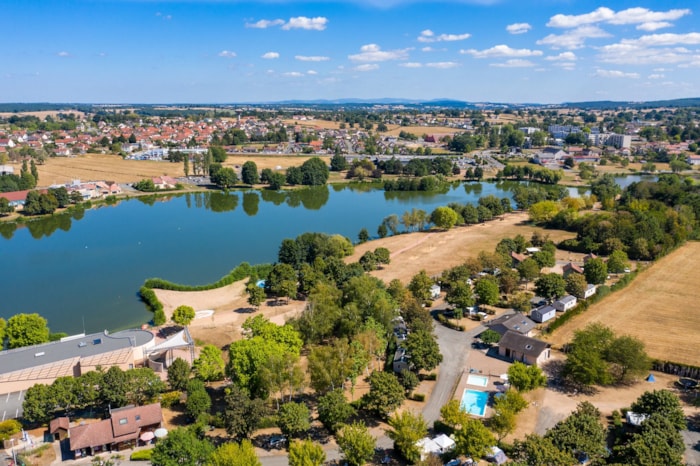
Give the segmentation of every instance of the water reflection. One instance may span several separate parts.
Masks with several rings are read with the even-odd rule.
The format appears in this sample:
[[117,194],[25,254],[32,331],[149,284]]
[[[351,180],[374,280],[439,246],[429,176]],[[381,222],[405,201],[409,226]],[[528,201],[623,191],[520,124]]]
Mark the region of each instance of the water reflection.
[[258,212],[260,199],[257,192],[244,192],[243,195],[243,209],[245,213],[249,216],[255,216]]
[[208,194],[205,199],[205,208],[214,212],[227,212],[234,211],[238,205],[239,199],[238,195],[230,192],[213,192],[204,194]]

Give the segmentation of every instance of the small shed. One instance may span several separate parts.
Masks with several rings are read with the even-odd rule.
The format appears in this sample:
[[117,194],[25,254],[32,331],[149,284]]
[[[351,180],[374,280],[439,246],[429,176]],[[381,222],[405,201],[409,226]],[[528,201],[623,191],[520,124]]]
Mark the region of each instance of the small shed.
[[597,289],[596,285],[592,284],[587,284],[587,285],[584,291],[583,298],[586,299],[596,294]]
[[441,290],[440,286],[436,284],[435,284],[431,286],[430,291],[431,297],[432,299],[436,299],[440,296]]
[[552,319],[556,316],[556,310],[553,306],[549,305],[545,305],[531,311],[530,318],[534,321],[538,323],[542,323]]
[[577,298],[572,295],[568,295],[561,298],[553,303],[553,307],[558,311],[565,312],[571,309],[576,306],[577,302]]
[[52,439],[61,441],[68,437],[69,425],[69,418],[64,416],[56,418],[50,421],[49,426],[49,433],[54,437]]

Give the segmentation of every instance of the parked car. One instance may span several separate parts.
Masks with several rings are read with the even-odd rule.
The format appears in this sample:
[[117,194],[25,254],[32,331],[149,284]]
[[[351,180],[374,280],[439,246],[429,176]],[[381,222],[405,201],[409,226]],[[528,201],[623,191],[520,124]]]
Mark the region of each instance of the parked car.
[[270,449],[278,449],[284,447],[286,443],[286,437],[282,435],[272,435],[268,440],[267,444],[267,448]]

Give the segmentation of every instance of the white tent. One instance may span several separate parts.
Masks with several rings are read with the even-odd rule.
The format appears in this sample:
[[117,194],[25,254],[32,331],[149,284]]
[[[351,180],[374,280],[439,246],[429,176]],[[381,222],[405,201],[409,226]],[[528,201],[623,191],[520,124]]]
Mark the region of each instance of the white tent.
[[442,434],[432,440],[438,445],[440,449],[440,453],[444,453],[451,450],[455,447],[455,441],[445,434]]
[[433,440],[428,437],[424,437],[416,442],[416,446],[420,449],[421,455],[421,461],[424,461],[430,454],[440,455],[440,446]]

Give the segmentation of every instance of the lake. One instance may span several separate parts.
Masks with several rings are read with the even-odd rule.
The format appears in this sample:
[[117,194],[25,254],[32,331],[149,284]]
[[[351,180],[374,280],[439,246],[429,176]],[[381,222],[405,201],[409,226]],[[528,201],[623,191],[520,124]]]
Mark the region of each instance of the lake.
[[17,228],[0,224],[0,281],[3,294],[0,316],[6,318],[18,313],[38,313],[47,318],[51,331],[69,333],[111,331],[139,326],[153,318],[138,299],[137,292],[146,278],[157,277],[184,284],[204,284],[213,282],[244,261],[254,264],[275,261],[281,239],[294,237],[305,232],[339,233],[356,242],[359,229],[366,228],[373,236],[384,217],[417,208],[431,212],[434,208],[451,202],[476,203],[479,197],[493,194],[499,197],[510,197],[509,191],[515,184],[511,182],[453,184],[441,193],[401,192],[385,192],[375,185],[341,185],[286,191],[237,191],[226,194],[218,192],[191,193],[161,197],[136,198],[68,215],[58,215]]

